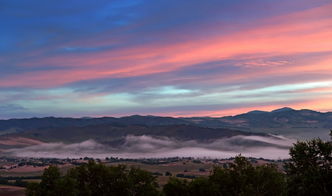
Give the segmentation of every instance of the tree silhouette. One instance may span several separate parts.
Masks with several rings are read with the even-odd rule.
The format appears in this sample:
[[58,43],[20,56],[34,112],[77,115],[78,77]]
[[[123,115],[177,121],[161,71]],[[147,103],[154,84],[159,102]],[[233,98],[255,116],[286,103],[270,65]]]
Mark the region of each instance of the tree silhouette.
[[[302,195],[306,196],[317,195],[332,195],[332,145],[331,141],[324,141],[320,139],[314,139],[309,141],[298,141],[290,150],[290,155],[291,157],[290,162],[285,164],[285,167],[288,178],[288,189],[290,195]],[[332,130],[330,134],[332,138]]]
[[129,196],[152,196],[159,195],[158,186],[156,182],[156,178],[151,175],[150,173],[137,168],[132,168],[128,169],[122,165],[109,167],[93,161],[89,161],[88,163],[69,170],[66,175],[61,176],[58,167],[51,166],[44,171],[40,184],[34,183],[30,184],[27,188],[27,195],[30,196],[106,196],[114,195]]
[[246,158],[241,156],[236,156],[234,163],[231,163],[229,168],[224,168],[216,167],[210,177],[210,182],[217,187],[219,195],[231,196],[240,195],[275,196],[284,195],[285,185],[286,181],[284,175],[279,171],[275,165],[270,164],[259,166],[253,166]]

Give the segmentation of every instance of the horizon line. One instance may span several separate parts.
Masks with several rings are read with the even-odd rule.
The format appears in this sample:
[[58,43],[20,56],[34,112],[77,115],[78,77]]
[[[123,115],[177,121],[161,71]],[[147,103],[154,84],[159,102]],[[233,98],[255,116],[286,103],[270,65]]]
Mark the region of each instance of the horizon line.
[[191,116],[182,115],[184,116],[178,115],[166,115],[158,114],[160,115],[146,114],[141,114],[135,113],[137,114],[119,115],[113,115],[115,116],[109,115],[103,115],[97,116],[99,115],[91,116],[52,116],[54,115],[48,116],[36,116],[17,118],[0,118],[0,120],[16,120],[33,119],[54,118],[65,118],[80,119],[89,118],[93,119],[104,118],[121,118],[137,116],[148,117],[163,117],[168,118],[166,117],[173,118],[216,118],[231,117],[249,113],[252,112],[265,112],[270,113],[278,110],[285,109],[293,110],[295,111],[308,110],[320,113],[328,113],[332,112],[332,111],[326,111],[309,109],[305,108],[299,109],[295,109],[291,107],[282,107],[267,111],[265,110],[250,110],[246,112],[239,113],[231,115],[215,116]]

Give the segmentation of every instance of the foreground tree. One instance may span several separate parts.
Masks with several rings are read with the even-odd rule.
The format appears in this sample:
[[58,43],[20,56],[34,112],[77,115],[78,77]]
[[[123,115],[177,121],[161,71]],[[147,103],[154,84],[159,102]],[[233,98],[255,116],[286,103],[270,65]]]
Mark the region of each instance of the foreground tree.
[[129,195],[138,196],[154,196],[159,195],[159,193],[156,188],[158,185],[156,181],[156,177],[152,176],[151,173],[137,168],[131,168],[128,174],[128,179],[130,189],[129,190]]
[[[315,139],[308,141],[300,141],[295,144],[290,150],[290,155],[291,157],[290,162],[285,164],[285,167],[288,179],[288,185],[289,195],[301,195],[305,196],[322,195],[332,195],[332,145],[331,141],[324,141],[320,139]],[[330,134],[332,138],[332,130]]]
[[57,196],[61,195],[68,196],[73,196],[77,195],[78,191],[75,188],[75,181],[67,176],[61,177],[60,171],[58,167],[54,166],[51,166],[46,169],[45,169],[43,174],[41,178],[41,182],[39,183],[29,183],[26,190],[26,195],[31,196]]
[[168,182],[163,188],[163,192],[164,192],[166,196],[190,196],[189,189],[190,191],[188,181],[179,179],[174,177],[171,177]]
[[210,178],[211,184],[214,184],[218,191],[218,195],[232,196],[239,195],[243,196],[247,195],[249,196],[253,195],[258,196],[279,196],[285,194],[286,181],[284,175],[279,171],[275,165],[270,164],[259,166],[254,166],[245,158],[241,156],[235,158],[235,162],[229,166],[231,167],[227,169],[221,168],[215,168]]
[[197,178],[192,181],[189,185],[190,192],[190,196],[219,196],[217,186],[208,179],[210,178],[206,178],[200,177],[202,178]]
[[198,178],[191,181],[182,180],[174,178],[171,178],[167,184],[165,185],[163,190],[166,196],[239,196],[246,196],[244,195],[253,196],[280,196],[285,194],[286,182],[284,174],[278,171],[277,167],[271,164],[259,166],[254,166],[245,158],[241,156],[237,156],[233,164],[231,164],[229,168],[216,167],[212,173],[212,175],[207,178]]
[[69,170],[66,175],[61,176],[58,168],[51,166],[45,170],[43,175],[42,180],[39,184],[35,183],[28,185],[26,194],[29,196],[106,196],[118,195],[125,196],[152,196],[159,195],[158,186],[156,182],[156,178],[148,172],[135,168],[128,169],[122,165],[109,167],[102,164],[98,164],[93,161],[88,161],[90,162]]

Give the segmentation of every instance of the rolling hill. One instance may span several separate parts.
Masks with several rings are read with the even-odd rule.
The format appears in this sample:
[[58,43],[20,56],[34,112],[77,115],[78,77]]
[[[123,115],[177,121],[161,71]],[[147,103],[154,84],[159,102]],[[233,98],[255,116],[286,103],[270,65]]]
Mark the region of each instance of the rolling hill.
[[297,139],[307,139],[317,137],[325,139],[329,138],[328,134],[330,129],[332,128],[332,112],[328,112],[324,113],[305,109],[299,110],[295,110],[291,108],[281,108],[270,112],[262,111],[252,111],[247,113],[234,116],[229,116],[218,118],[184,118],[188,121],[200,126],[215,128],[220,128],[220,127],[240,130],[244,131],[268,133],[285,135]]
[[[262,111],[253,111],[239,115],[222,117],[218,118],[204,117],[179,118],[152,116],[141,116],[137,115],[118,118],[111,117],[95,118],[60,118],[50,117],[42,118],[20,119],[0,120],[0,135],[5,135],[23,132],[32,130],[67,129],[70,127],[75,127],[74,129],[82,128],[84,130],[88,129],[94,126],[99,128],[104,126],[107,127],[111,126],[116,127],[127,127],[132,125],[147,126],[156,126],[185,125],[206,128],[218,128],[238,130],[247,132],[262,133],[269,133],[285,135],[298,139],[317,137],[328,138],[328,130],[332,128],[332,112],[328,112],[324,113],[305,109],[301,110],[296,110],[289,108],[282,108],[270,112]],[[173,130],[171,128],[167,130]]]
[[253,111],[243,114],[218,118],[204,117],[180,118],[149,116],[142,116],[138,115],[118,118],[111,117],[95,118],[54,118],[56,117],[0,120],[0,150],[3,154],[16,156],[69,157],[94,156],[102,157],[109,156],[139,157],[186,156],[202,156],[225,157],[243,153],[249,156],[262,156],[274,158],[287,157],[289,148],[297,139],[318,137],[327,138],[329,130],[332,126],[332,113],[323,113],[310,110],[296,110],[289,108],[282,108],[271,112],[259,111]]

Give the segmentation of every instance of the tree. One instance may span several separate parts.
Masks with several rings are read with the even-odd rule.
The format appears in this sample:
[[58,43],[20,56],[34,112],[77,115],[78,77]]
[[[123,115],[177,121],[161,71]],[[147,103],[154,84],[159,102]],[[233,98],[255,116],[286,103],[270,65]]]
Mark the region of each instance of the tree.
[[216,167],[213,172],[209,179],[212,185],[213,183],[217,189],[219,195],[232,196],[239,195],[243,196],[247,195],[249,196],[253,195],[260,196],[279,196],[284,194],[284,189],[286,181],[284,175],[280,172],[278,170],[276,166],[271,164],[260,166],[253,166],[246,158],[238,155],[235,159],[234,163],[231,163],[229,168],[224,168]]
[[[298,141],[290,150],[290,154],[291,158],[289,162],[285,164],[285,168],[288,178],[288,189],[290,195],[302,195],[306,196],[317,195],[332,195],[332,145],[331,141],[324,141],[320,139],[314,139],[309,141]],[[332,130],[330,134],[332,138]]]
[[159,194],[156,188],[158,185],[156,181],[156,177],[152,176],[150,172],[145,171],[138,168],[131,168],[128,174],[128,179],[130,188],[129,190],[129,194],[135,196],[154,196]]
[[40,184],[38,183],[33,182],[28,184],[25,192],[27,196],[43,196],[41,195]]
[[168,182],[163,188],[163,192],[164,192],[166,196],[190,196],[189,187],[189,185],[187,181],[185,180],[181,180],[177,178],[173,177],[171,177]]
[[41,195],[50,196],[57,196],[56,192],[59,180],[61,175],[58,167],[54,166],[49,166],[44,172],[41,179],[42,179],[40,186]]
[[61,176],[57,167],[50,167],[44,171],[40,184],[37,183],[29,184],[27,188],[27,196],[51,196],[55,195],[68,196],[107,196],[111,195],[132,196],[144,196],[142,195],[152,196],[159,195],[158,185],[154,176],[150,173],[137,168],[132,168],[128,170],[125,166],[122,165],[109,167],[91,160],[88,163],[69,170],[66,175]]
[[73,184],[74,182],[66,177],[61,177],[61,175],[58,167],[54,166],[50,166],[44,170],[43,174],[41,178],[41,182],[39,184],[37,183],[28,183],[26,191],[26,195],[31,196],[59,196],[57,195],[73,196],[77,195],[74,188]]
[[191,196],[218,196],[218,192],[217,188],[214,184],[210,182],[208,178],[205,178],[202,177],[198,178],[193,179],[189,185],[190,195]]

